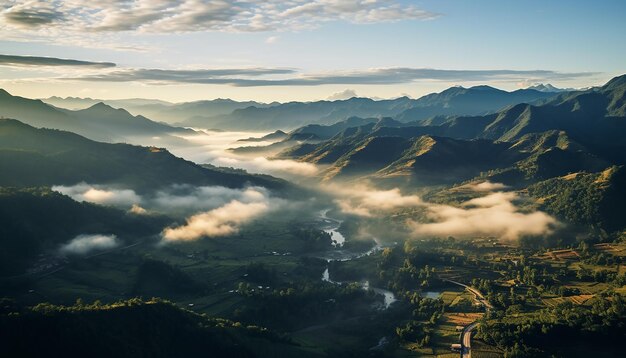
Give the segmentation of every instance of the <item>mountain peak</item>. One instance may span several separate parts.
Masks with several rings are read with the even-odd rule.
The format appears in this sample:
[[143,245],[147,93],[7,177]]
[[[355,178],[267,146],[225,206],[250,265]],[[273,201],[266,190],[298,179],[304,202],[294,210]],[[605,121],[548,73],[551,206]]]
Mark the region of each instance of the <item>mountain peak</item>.
[[545,84],[541,83],[539,83],[532,86],[527,87],[526,89],[529,90],[534,90],[542,92],[555,92],[553,93],[561,92],[565,92],[570,90],[571,89],[566,89],[558,88],[549,83]]
[[440,94],[456,94],[461,93],[467,90],[465,87],[459,86],[454,86],[449,88],[448,88],[439,93]]
[[479,86],[475,86],[468,88],[471,90],[490,91],[502,91],[498,89],[487,85],[477,85]]
[[619,76],[613,78],[609,81],[602,87],[605,89],[617,89],[615,88],[626,86],[626,74]]
[[108,105],[103,102],[99,102],[87,108],[88,109],[100,110],[107,109],[114,109],[114,108]]
[[102,114],[121,114],[125,115],[132,116],[128,111],[122,108],[115,108],[103,102],[99,102],[81,111],[94,112],[96,112]]

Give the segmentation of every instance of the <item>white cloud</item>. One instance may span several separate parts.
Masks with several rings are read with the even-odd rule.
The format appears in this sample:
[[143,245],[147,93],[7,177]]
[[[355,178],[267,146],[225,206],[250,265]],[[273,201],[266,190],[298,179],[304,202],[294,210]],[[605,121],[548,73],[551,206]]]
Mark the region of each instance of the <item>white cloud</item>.
[[377,190],[364,186],[346,187],[334,185],[325,186],[325,190],[340,198],[334,200],[344,213],[361,216],[368,217],[376,216],[377,213],[390,211],[396,209],[419,206],[424,204],[418,195],[403,195],[398,188],[387,190]]
[[352,89],[346,89],[346,90],[339,92],[335,93],[327,98],[327,100],[333,101],[338,100],[346,100],[354,97],[358,97],[356,91]]
[[485,181],[477,184],[473,184],[469,186],[473,191],[482,192],[499,191],[503,190],[507,188],[507,186],[501,183],[493,183],[489,181]]
[[120,189],[108,188],[97,185],[90,185],[84,182],[73,186],[53,186],[52,189],[70,197],[77,201],[82,202],[84,201],[99,204],[117,206],[130,207],[141,202],[141,197],[135,193],[135,191],[128,189]]
[[426,206],[428,218],[433,222],[425,223],[409,222],[415,236],[438,236],[443,237],[452,236],[461,237],[484,236],[493,236],[511,240],[517,239],[525,235],[536,236],[550,234],[558,224],[554,218],[540,211],[525,213],[519,212],[513,201],[519,199],[516,193],[508,192],[498,192],[464,202],[460,208],[447,205],[431,204]]
[[61,247],[60,252],[64,254],[69,254],[84,255],[94,251],[100,251],[114,248],[120,245],[115,235],[79,235]]
[[167,228],[163,231],[162,236],[163,242],[186,241],[196,240],[202,237],[226,236],[234,233],[238,230],[239,226],[255,218],[268,211],[270,206],[265,202],[244,203],[234,200],[229,203],[221,207],[202,213],[192,216],[188,218],[186,224],[175,228]]
[[142,196],[137,195],[133,190],[126,189],[112,188],[102,185],[92,185],[84,183],[80,183],[74,186],[53,186],[53,190],[69,196],[78,201],[85,201],[105,205],[110,205],[128,208],[129,212],[133,214],[145,214],[149,211],[153,211],[175,215],[186,215],[220,207],[231,201],[239,201],[244,203],[265,201],[271,194],[266,188],[255,186],[250,186],[242,188],[231,188],[220,186],[195,186],[184,184],[176,184]]
[[[238,231],[241,226],[262,215],[274,210],[286,207],[289,204],[284,200],[270,197],[268,192],[264,189],[256,187],[251,187],[237,193],[229,193],[238,197],[210,210],[190,216],[184,225],[164,229],[161,235],[163,243],[179,241],[187,241],[196,240],[203,237],[213,237],[230,235]],[[202,194],[198,201],[202,201],[202,195],[209,195],[209,192],[213,192],[218,195],[222,195],[223,200],[229,195],[224,195],[223,190],[216,188],[211,188],[209,191]]]
[[282,176],[290,176],[294,175],[307,177],[315,175],[318,173],[318,169],[315,164],[290,160],[283,160],[281,159],[273,160],[262,157],[247,158],[242,156],[233,156],[229,157],[220,157],[212,159],[212,163],[219,166],[235,167],[245,169],[251,172],[271,174]]
[[228,188],[220,186],[205,186],[197,187],[186,185],[174,185],[166,189],[158,191],[148,199],[144,198],[144,201],[153,208],[165,212],[180,212],[187,213],[216,208],[232,201],[251,202],[256,202],[265,200],[269,195],[269,191],[262,187],[251,186],[246,188],[238,189]]
[[[309,177],[317,174],[319,170],[315,164],[283,159],[278,160],[268,159],[262,156],[258,156],[238,155],[226,150],[231,148],[251,145],[244,142],[238,142],[239,139],[243,139],[251,137],[259,137],[268,133],[260,132],[214,132],[208,131],[203,134],[190,136],[181,137],[189,142],[189,146],[170,147],[169,150],[176,155],[198,163],[209,163],[218,166],[232,167],[244,169],[253,173],[261,173],[290,178],[299,177]],[[253,143],[254,146],[259,145],[270,144],[270,143]]]
[[269,44],[273,44],[277,42],[279,38],[278,36],[271,36],[267,38],[266,37],[265,43]]
[[[418,222],[414,220],[408,220],[407,224],[414,235],[419,237],[432,236],[442,237],[453,236],[462,237],[485,236],[493,236],[509,240],[514,240],[526,235],[533,236],[546,235],[552,233],[554,229],[560,225],[557,220],[543,212],[537,211],[527,213],[519,211],[514,202],[522,199],[516,193],[499,191],[487,194],[481,197],[469,200],[458,206],[435,204],[424,201],[417,195],[405,195],[397,188],[389,190],[377,190],[364,186],[350,187],[335,185],[329,185],[324,189],[338,199],[334,200],[343,213],[367,217],[375,217],[383,215],[388,215],[390,211],[406,208],[419,208],[426,213],[429,222]],[[472,190],[483,192],[505,188],[500,184],[487,182],[482,185],[471,185]]]
[[224,68],[184,70],[176,69],[152,69],[132,68],[115,70],[79,76],[68,76],[57,79],[103,82],[133,82],[159,84],[177,84],[184,83],[229,85],[239,87],[281,86],[357,85],[384,85],[410,83],[418,81],[473,82],[493,81],[506,82],[516,82],[522,79],[532,79],[536,81],[567,80],[589,77],[598,74],[593,72],[559,72],[548,70],[531,70],[485,69],[477,70],[473,69],[457,70],[425,68],[395,67],[380,68],[358,69],[347,71],[334,71],[318,73],[299,73],[295,69],[283,68],[254,68]]
[[36,67],[74,67],[97,68],[108,68],[117,66],[113,63],[107,62],[96,62],[70,59],[66,59],[51,57],[24,56],[10,55],[4,55],[0,54],[0,66],[24,66],[33,68]]
[[[161,241],[166,242],[195,240],[202,237],[224,236],[234,233],[245,223],[271,210],[277,210],[288,206],[293,209],[299,205],[277,198],[271,198],[269,191],[262,187],[253,186],[237,189],[215,186],[173,185],[156,192],[140,197],[131,190],[109,189],[103,186],[93,186],[83,183],[72,187],[56,186],[53,189],[71,196],[76,200],[88,201],[101,204],[106,203],[129,207],[128,213],[142,215],[155,211],[182,217],[189,215],[184,225],[163,229]],[[92,236],[79,236],[60,250],[65,253],[85,253],[92,250],[110,248],[116,245],[115,236],[90,235]],[[137,205],[140,201],[142,206]]]
[[133,204],[131,208],[127,211],[129,211],[129,213],[137,215],[144,215],[148,214],[148,211],[142,207],[137,204]]
[[54,0],[48,1],[16,0],[6,5],[0,16],[0,24],[9,30],[34,31],[44,29],[56,30],[56,34],[73,33],[121,32],[128,31],[161,33],[176,32],[221,31],[237,32],[290,31],[317,27],[326,22],[333,21],[340,21],[352,23],[371,23],[390,22],[402,20],[426,20],[436,18],[437,14],[422,10],[415,6],[395,0],[381,0],[377,1],[363,0],[317,0],[313,1],[299,0],[286,1],[278,0],[181,0],[175,1],[155,0],[105,1],[96,2],[84,0]]

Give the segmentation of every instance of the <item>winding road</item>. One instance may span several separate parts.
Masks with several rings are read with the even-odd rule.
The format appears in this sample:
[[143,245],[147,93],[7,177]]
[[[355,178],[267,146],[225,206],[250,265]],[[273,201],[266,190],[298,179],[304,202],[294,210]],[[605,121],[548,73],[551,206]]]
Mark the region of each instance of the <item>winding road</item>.
[[[465,327],[462,332],[460,337],[460,341],[461,347],[460,354],[461,358],[471,358],[471,335],[474,329],[480,325],[479,321],[475,321]],[[481,292],[469,286],[459,282],[451,280],[445,279],[441,280],[452,283],[463,287],[474,295],[477,302],[484,307],[487,313],[493,307],[486,299]]]

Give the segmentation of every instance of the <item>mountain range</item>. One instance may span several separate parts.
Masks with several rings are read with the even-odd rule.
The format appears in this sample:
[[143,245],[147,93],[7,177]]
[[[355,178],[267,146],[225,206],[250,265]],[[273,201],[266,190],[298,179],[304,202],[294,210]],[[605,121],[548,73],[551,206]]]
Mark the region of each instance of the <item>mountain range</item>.
[[321,173],[325,179],[367,176],[375,178],[416,180],[423,184],[448,183],[470,179],[487,170],[517,172],[516,178],[543,179],[581,170],[592,171],[601,170],[612,164],[623,164],[626,160],[626,141],[622,135],[626,130],[625,107],[626,75],[613,79],[601,87],[587,91],[564,93],[541,105],[517,104],[491,114],[480,116],[455,116],[438,125],[426,124],[421,121],[402,123],[390,118],[378,120],[353,119],[330,126],[305,126],[290,132],[304,137],[308,134],[317,137],[321,133],[332,138],[315,143],[300,143],[282,151],[277,157],[294,159],[330,166]]
[[123,108],[134,114],[140,114],[156,120],[172,124],[183,122],[186,120],[201,121],[214,116],[229,114],[235,110],[253,106],[257,108],[263,108],[280,104],[276,102],[266,104],[255,101],[237,101],[229,99],[202,100],[198,101],[179,103],[173,103],[161,100],[145,99],[138,98],[134,99],[104,100],[90,98],[68,97],[64,98],[53,96],[48,98],[42,99],[43,102],[59,107],[77,110],[78,109],[84,109],[101,102],[115,108]]
[[266,175],[254,175],[236,171],[227,171],[208,166],[201,166],[186,160],[176,157],[163,148],[134,146],[129,144],[112,144],[94,141],[73,133],[49,129],[38,129],[16,120],[8,119],[0,119],[0,186],[26,187],[31,186],[71,185],[81,182],[119,185],[139,191],[147,191],[173,184],[214,185],[229,187],[241,187],[247,184],[260,185],[268,188],[279,189],[287,187],[286,182]]
[[[106,100],[100,101],[114,107],[122,107],[133,113],[140,114],[161,121],[182,126],[213,129],[238,130],[261,130],[292,129],[309,124],[332,124],[350,117],[393,117],[402,122],[409,122],[419,120],[429,120],[433,123],[438,123],[449,116],[462,115],[479,115],[493,112],[513,104],[544,100],[562,92],[553,87],[548,87],[537,89],[525,89],[509,92],[486,86],[476,86],[471,88],[453,87],[439,93],[430,94],[417,99],[403,97],[387,100],[353,97],[345,100],[304,102],[272,103],[267,104],[251,101],[239,102],[227,99],[221,99],[175,104],[161,101],[132,99],[126,100]],[[59,107],[80,108],[97,103],[101,100],[91,99],[50,97],[42,101]]]
[[451,115],[472,115],[483,114],[498,110],[509,105],[546,99],[552,96],[556,93],[531,90],[520,90],[509,92],[486,86],[477,86],[472,88],[454,87],[439,93],[430,94],[415,100],[405,97],[389,100],[376,100],[355,97],[345,100],[309,102],[292,102],[264,108],[259,108],[254,106],[236,110],[229,114],[216,116],[209,119],[205,118],[186,120],[184,124],[190,126],[232,129],[245,129],[260,130],[276,128],[290,129],[309,124],[331,124],[352,116],[361,117],[393,117],[402,122],[407,122]]
[[120,141],[125,141],[138,136],[146,137],[161,136],[167,137],[171,134],[189,134],[194,132],[189,130],[175,127],[162,123],[155,122],[141,115],[134,116],[124,109],[116,109],[101,102],[94,104],[88,108],[74,111],[55,107],[40,100],[35,100],[12,95],[4,90],[0,89],[0,117],[18,119],[35,127],[65,130],[80,134],[92,139],[111,142]]

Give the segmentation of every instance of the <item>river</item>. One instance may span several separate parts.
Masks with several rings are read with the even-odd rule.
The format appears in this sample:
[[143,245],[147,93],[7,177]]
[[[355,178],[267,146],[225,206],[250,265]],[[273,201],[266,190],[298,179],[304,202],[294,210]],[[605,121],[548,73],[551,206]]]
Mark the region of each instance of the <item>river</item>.
[[[337,230],[343,221],[328,217],[327,214],[331,209],[321,210],[319,217],[321,224],[321,229],[330,234],[335,248],[322,254],[321,257],[328,262],[337,261],[348,261],[367,256],[382,250],[384,246],[378,239],[374,239],[376,243],[371,249],[361,252],[356,252],[349,250],[341,249],[347,239]],[[370,286],[369,281],[366,280],[359,283],[364,290],[371,291],[383,297],[382,309],[388,309],[397,299],[393,292],[381,288]],[[342,282],[332,281],[328,265],[322,275],[322,281],[338,284],[342,284]]]

